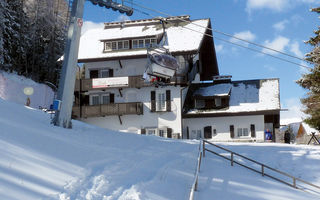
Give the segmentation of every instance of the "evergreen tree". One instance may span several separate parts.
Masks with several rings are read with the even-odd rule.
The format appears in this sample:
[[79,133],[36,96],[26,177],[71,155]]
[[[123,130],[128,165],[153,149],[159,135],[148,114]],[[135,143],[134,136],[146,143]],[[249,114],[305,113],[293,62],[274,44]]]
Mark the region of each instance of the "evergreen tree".
[[4,14],[6,6],[6,2],[4,1],[0,1],[0,69],[1,69],[4,63],[4,53],[5,55],[4,48],[4,40],[3,36],[4,28],[4,23],[5,21]]
[[[309,91],[306,98],[301,99],[302,104],[305,106],[304,112],[309,116],[305,120],[305,122],[320,131],[320,27],[318,27],[318,30],[314,31],[315,36],[310,38],[306,43],[311,45],[314,47],[312,51],[306,55],[306,59],[314,64],[314,68],[308,73],[303,75],[301,79],[297,81],[298,84]],[[310,10],[319,14],[320,14],[320,7]]]

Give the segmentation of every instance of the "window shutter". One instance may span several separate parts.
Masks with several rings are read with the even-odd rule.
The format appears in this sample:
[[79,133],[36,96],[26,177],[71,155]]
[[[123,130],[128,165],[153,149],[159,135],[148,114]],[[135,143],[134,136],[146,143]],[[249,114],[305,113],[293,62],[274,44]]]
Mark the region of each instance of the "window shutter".
[[205,127],[204,128],[204,137],[205,139],[212,138],[212,127],[211,126],[207,126]]
[[172,138],[172,128],[167,128],[167,138]]
[[251,130],[251,137],[254,138],[256,137],[255,126],[254,124],[251,124],[250,128]]
[[141,129],[141,134],[144,135],[146,134],[146,129]]
[[99,71],[97,70],[90,70],[90,79],[97,78],[99,77]]
[[166,90],[166,111],[169,111],[170,113],[171,109],[171,94],[170,90]]
[[112,93],[110,93],[110,103],[114,103],[114,94]]
[[151,112],[155,112],[156,110],[156,101],[155,98],[156,100],[155,92],[156,91],[151,91]]
[[230,137],[233,138],[234,138],[234,125],[230,125]]
[[109,69],[109,77],[113,77],[114,76],[113,69]]
[[82,101],[83,105],[89,105],[89,95],[84,95],[83,102]]

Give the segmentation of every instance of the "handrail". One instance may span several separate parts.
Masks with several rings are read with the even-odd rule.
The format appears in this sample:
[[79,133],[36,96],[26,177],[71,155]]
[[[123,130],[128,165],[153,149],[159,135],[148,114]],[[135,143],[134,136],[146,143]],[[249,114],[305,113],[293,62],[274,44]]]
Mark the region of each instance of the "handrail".
[[194,198],[194,191],[197,191],[198,181],[198,177],[200,169],[201,162],[202,158],[202,154],[203,150],[202,148],[203,144],[202,146],[203,141],[201,140],[199,144],[199,151],[198,158],[197,167],[195,173],[195,175],[192,187],[190,191],[189,200],[193,200]]
[[[297,187],[297,181],[299,181],[315,188],[320,189],[320,186],[315,185],[300,178],[298,178],[282,171],[273,168],[269,166],[244,156],[225,148],[205,140],[203,140],[203,156],[205,155],[205,151],[207,151],[226,159],[231,161],[231,165],[232,167],[234,162],[235,163],[241,166],[251,170],[260,174],[263,176],[266,176],[273,179],[288,185],[297,189],[303,189]],[[258,170],[248,166],[233,159],[235,155],[250,161],[261,166],[261,171]],[[286,181],[281,179],[265,173],[265,168],[269,169],[273,171],[293,179],[292,180],[292,184],[287,182]],[[205,143],[207,143],[230,153],[231,154],[230,158],[226,156],[220,155],[220,154],[209,149],[205,148]]]

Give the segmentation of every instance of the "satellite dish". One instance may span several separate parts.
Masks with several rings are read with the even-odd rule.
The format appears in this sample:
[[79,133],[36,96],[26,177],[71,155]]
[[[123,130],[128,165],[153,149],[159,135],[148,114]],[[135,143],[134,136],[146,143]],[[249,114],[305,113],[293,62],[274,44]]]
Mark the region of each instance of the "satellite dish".
[[25,95],[29,96],[33,94],[34,93],[34,89],[31,87],[25,87],[27,88],[23,88],[25,89],[23,90]]

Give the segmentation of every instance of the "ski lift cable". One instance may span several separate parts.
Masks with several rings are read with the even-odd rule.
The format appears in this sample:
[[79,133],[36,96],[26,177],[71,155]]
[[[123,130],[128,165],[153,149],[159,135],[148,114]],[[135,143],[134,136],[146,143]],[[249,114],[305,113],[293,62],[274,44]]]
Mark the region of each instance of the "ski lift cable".
[[[206,33],[201,32],[184,26],[180,28],[184,28],[207,36],[227,43],[241,47],[258,53],[270,56],[271,57],[276,58],[276,59],[284,61],[307,69],[309,70],[314,68],[311,67],[307,67],[309,66],[304,65],[288,60],[287,59],[276,56],[269,53],[263,52],[260,50],[248,47],[244,45],[239,44],[234,42],[213,36]],[[136,11],[149,16],[153,18],[156,18],[157,16],[152,15],[143,11],[138,10],[140,9],[132,8]],[[165,22],[169,23],[173,23],[174,22],[168,21]]]
[[[187,22],[199,27],[207,29],[219,34],[239,40],[253,45],[257,46],[261,48],[267,49],[284,55],[290,57],[303,61],[314,64],[317,64],[313,62],[300,57],[296,56],[280,51],[263,45],[253,42],[243,39],[227,33],[214,29],[207,27],[191,22],[190,21],[179,18],[178,20],[185,22]],[[164,15],[168,17],[173,17],[173,16],[167,13],[154,9],[141,5],[136,3],[132,3],[132,5],[134,5],[144,9]],[[127,0],[123,0],[126,1],[127,3]]]

